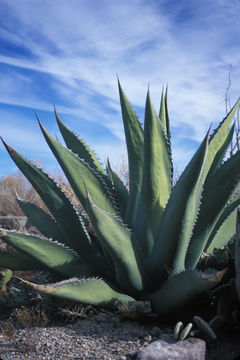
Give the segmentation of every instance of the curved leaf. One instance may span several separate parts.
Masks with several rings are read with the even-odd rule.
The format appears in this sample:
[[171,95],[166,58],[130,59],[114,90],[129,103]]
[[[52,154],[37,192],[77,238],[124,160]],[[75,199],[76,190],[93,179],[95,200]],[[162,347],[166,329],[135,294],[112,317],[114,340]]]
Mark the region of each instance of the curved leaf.
[[36,166],[22,156],[9,146],[2,140],[11,157],[18,167],[33,186],[38,193],[57,222],[64,236],[64,244],[71,247],[79,253],[82,258],[86,261],[102,275],[111,279],[112,275],[103,260],[99,255],[95,248],[91,243],[90,237],[85,227],[84,222],[80,215],[76,213],[71,203],[60,188],[49,176]]
[[70,249],[67,248],[63,245],[45,238],[42,238],[35,236],[18,233],[10,231],[9,232],[1,231],[1,238],[7,243],[12,246],[17,250],[26,254],[39,262],[51,270],[62,275],[74,276],[73,275],[79,274],[79,276],[89,276],[89,274],[94,274],[90,267],[86,263],[82,263],[76,253]]
[[128,153],[129,175],[129,187],[130,185],[128,203],[126,214],[124,221],[126,221],[131,227],[134,223],[137,209],[139,194],[141,189],[142,175],[143,149],[144,139],[143,130],[136,114],[128,100],[122,89],[119,81],[118,81],[120,101],[121,105],[122,115],[125,133],[127,149]]
[[1,251],[0,254],[0,267],[6,268],[10,268],[12,270],[27,270],[25,271],[32,270],[46,270],[46,267],[35,259],[28,255],[20,252],[19,251],[11,252]]
[[42,234],[48,238],[53,238],[53,239],[63,243],[65,242],[65,239],[55,220],[41,208],[30,202],[17,198],[18,204],[23,212],[27,217],[33,226],[35,226]]
[[240,169],[239,165],[240,159],[240,151],[231,157],[219,168],[215,172],[215,173],[206,180],[202,197],[201,211],[198,218],[188,250],[186,258],[186,267],[191,269],[195,267],[202,253],[208,242],[208,240],[222,213],[227,203],[240,181]]
[[226,140],[226,139],[228,135],[228,128],[235,115],[240,103],[240,97],[227,115],[218,126],[210,137],[209,142],[209,146],[208,155],[206,163],[206,172],[205,177],[207,177],[210,168],[218,152],[221,148]]
[[56,296],[74,301],[80,302],[85,304],[96,305],[110,305],[116,300],[120,300],[124,302],[133,301],[133,298],[115,290],[103,280],[97,278],[83,279],[73,278],[68,280],[62,281],[54,284],[42,285],[35,284],[22,279],[21,280],[27,285],[34,289],[49,295]]
[[152,304],[153,310],[159,314],[168,313],[178,310],[178,308],[182,307],[187,306],[189,302],[193,300],[201,293],[205,291],[209,290],[217,285],[221,280],[227,269],[225,269],[221,271],[209,271],[204,273],[198,272],[191,270],[187,270],[178,274],[173,277],[157,291],[153,293],[148,295],[148,300],[149,298]]
[[237,208],[240,204],[240,194],[238,194],[236,198],[225,207],[220,216],[211,234],[208,239],[207,243],[204,249],[204,252],[210,253],[216,248],[220,248],[226,245],[227,243],[235,233],[237,214]]
[[63,146],[50,135],[44,128],[40,122],[39,123],[40,127],[47,142],[50,148],[58,161],[64,172],[71,186],[82,205],[86,210],[86,194],[85,185],[86,183],[91,192],[93,198],[97,205],[104,209],[104,210],[116,213],[116,208],[114,207],[113,200],[111,197],[111,193],[101,177],[86,163],[82,160],[75,154]]
[[208,176],[210,176],[214,173],[217,168],[221,166],[228,148],[232,141],[234,132],[234,124],[228,132],[225,140],[223,144],[216,154],[214,159],[209,170]]
[[59,128],[64,140],[66,145],[73,153],[77,154],[80,159],[82,159],[87,163],[94,169],[100,173],[105,179],[106,181],[107,177],[106,174],[102,166],[94,153],[89,146],[87,146],[85,142],[78,136],[69,129],[63,122],[59,116],[55,108],[54,109],[55,115]]

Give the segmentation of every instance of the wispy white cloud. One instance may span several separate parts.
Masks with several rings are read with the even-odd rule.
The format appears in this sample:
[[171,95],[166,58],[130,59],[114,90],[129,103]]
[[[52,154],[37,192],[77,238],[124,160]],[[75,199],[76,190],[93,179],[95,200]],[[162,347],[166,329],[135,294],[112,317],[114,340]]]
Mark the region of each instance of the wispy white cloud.
[[[224,99],[227,80],[229,62],[233,65],[231,90],[229,94],[233,100],[239,95],[240,57],[238,49],[239,43],[239,21],[240,4],[234,0],[195,1],[152,1],[139,0],[115,2],[108,0],[94,1],[60,0],[57,7],[51,0],[42,0],[14,2],[2,0],[0,7],[2,22],[0,29],[0,40],[5,46],[0,54],[0,103],[24,107],[52,113],[52,103],[55,103],[59,112],[69,118],[70,125],[78,132],[84,128],[84,137],[89,135],[84,122],[97,129],[97,123],[105,127],[113,136],[113,142],[106,131],[106,141],[120,149],[123,145],[123,129],[120,119],[116,81],[117,73],[129,98],[137,110],[144,105],[146,91],[149,83],[154,106],[158,107],[162,85],[169,84],[169,96],[170,112],[176,140],[174,147],[174,155],[181,169],[191,151],[185,147],[181,152],[178,146],[184,147],[185,138],[198,142],[202,139],[211,122],[219,121],[224,116],[225,108]],[[98,139],[98,131],[94,131],[96,135],[90,134],[94,149],[98,148],[102,158],[106,148]],[[12,134],[17,133],[14,121],[11,126]],[[50,126],[52,119],[46,115],[46,120]],[[0,132],[5,131],[0,122]]]

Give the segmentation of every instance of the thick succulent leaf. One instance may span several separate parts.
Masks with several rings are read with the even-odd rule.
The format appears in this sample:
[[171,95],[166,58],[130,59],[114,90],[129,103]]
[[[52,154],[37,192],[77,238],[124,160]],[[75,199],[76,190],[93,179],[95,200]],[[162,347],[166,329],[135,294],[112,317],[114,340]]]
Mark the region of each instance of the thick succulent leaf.
[[240,304],[240,210],[238,210],[237,219],[236,231],[235,248],[234,254],[235,272],[235,284],[238,298]]
[[206,163],[206,171],[205,176],[209,175],[208,174],[212,164],[218,152],[222,147],[228,135],[228,131],[227,131],[235,115],[237,110],[240,103],[240,97],[227,115],[218,126],[210,137],[209,142],[209,146],[208,155]]
[[164,100],[165,106],[165,113],[166,121],[165,119],[166,125],[166,133],[168,142],[167,142],[169,150],[171,165],[171,173],[172,179],[170,180],[173,180],[173,169],[172,156],[171,139],[170,123],[169,119],[168,104],[168,88],[166,88]]
[[171,137],[170,130],[169,118],[168,111],[168,90],[167,88],[164,95],[164,91],[162,91],[160,107],[159,115],[160,121],[167,137],[169,144],[170,142]]
[[168,105],[168,88],[167,86],[165,93],[165,108],[166,124],[167,135],[169,143],[169,144],[171,143],[171,139],[170,124],[169,118]]
[[224,247],[229,241],[235,233],[236,217],[237,210],[235,210],[222,224],[218,229],[216,232],[215,228],[218,226],[215,226],[214,231],[213,229],[212,233],[209,238],[208,241],[210,245],[207,244],[204,250],[204,253],[210,254],[212,253],[214,249]]
[[70,249],[66,248],[61,244],[48,239],[35,236],[18,233],[10,231],[1,231],[1,238],[8,244],[14,247],[16,250],[24,253],[36,260],[51,270],[62,275],[72,276],[75,275],[84,276],[88,276],[93,273],[90,268],[86,263],[82,263],[76,253]]
[[134,225],[134,231],[144,254],[148,257],[151,252],[160,218],[164,208],[169,198],[171,191],[171,180],[172,176],[171,172],[172,168],[170,154],[168,150],[167,139],[158,117],[154,109],[148,91],[145,110],[144,137],[144,153],[142,186],[138,206],[136,221]]
[[86,183],[91,193],[93,198],[97,205],[104,210],[116,213],[116,209],[113,203],[110,192],[106,184],[96,171],[95,171],[86,163],[75,154],[63,146],[50,135],[39,122],[41,129],[46,140],[50,148],[58,161],[64,172],[70,184],[79,200],[84,208],[86,209],[86,192],[85,187]]
[[167,128],[166,115],[165,100],[164,91],[162,90],[160,106],[159,116],[162,127],[164,130],[167,135]]
[[46,270],[46,267],[35,259],[28,255],[20,252],[18,251],[13,252],[1,251],[0,254],[0,267],[6,268],[10,268],[12,270],[27,270],[25,271],[32,270]]
[[187,270],[176,275],[169,280],[162,286],[160,290],[148,295],[148,299],[151,301],[153,310],[154,311],[159,314],[175,312],[178,308],[189,305],[187,304],[202,293],[216,286],[221,280],[227,269],[220,271],[216,271],[210,270],[204,273],[191,270]]
[[236,198],[223,210],[221,215],[218,220],[211,234],[208,239],[207,243],[205,247],[204,252],[208,253],[212,253],[215,248],[220,248],[226,245],[231,238],[235,234],[236,226],[237,212],[237,208],[240,204],[240,194],[238,194]]
[[60,242],[63,243],[65,242],[65,237],[64,237],[55,220],[48,214],[45,211],[34,204],[25,200],[18,198],[17,200],[20,207],[23,212],[27,217],[33,226],[35,226],[42,234],[48,238],[51,238]]
[[59,282],[54,284],[42,285],[35,284],[24,280],[21,280],[26,284],[34,289],[49,295],[57,296],[74,301],[86,304],[95,305],[111,305],[116,300],[120,300],[124,302],[133,301],[133,298],[120,292],[115,290],[114,288],[107,284],[104,280],[96,278],[84,279],[73,278],[68,280]]
[[92,201],[88,193],[88,212],[90,220],[98,237],[101,242],[103,247],[109,254],[114,264],[116,280],[120,287],[130,294],[134,294],[143,290],[143,282],[137,259],[138,255],[134,242],[133,244],[131,231],[122,223],[120,219],[98,208]]
[[75,249],[76,242],[69,243],[70,239],[75,240],[76,236],[72,233],[77,231],[76,230],[81,224],[77,215],[71,203],[64,193],[56,183],[49,176],[36,166],[22,156],[9,146],[3,141],[4,144],[8,152],[12,159],[18,167],[26,177],[38,193],[53,216],[56,220],[64,236],[64,242],[66,245],[70,245]]
[[56,111],[56,109],[54,109],[57,122],[62,135],[66,145],[72,152],[78,155],[80,159],[84,159],[85,162],[89,164],[92,168],[99,172],[105,179],[106,181],[107,177],[105,171],[101,164],[94,153],[88,145],[67,127],[60,118]]
[[78,252],[84,260],[88,262],[93,267],[103,276],[113,277],[103,260],[98,254],[95,248],[91,243],[91,240],[85,228],[84,222],[80,215],[76,213],[71,203],[60,188],[49,176],[36,166],[23,157],[3,141],[4,144],[11,157],[16,164],[33,186],[40,196],[55,219],[64,236],[64,243]]
[[229,146],[231,143],[233,138],[234,130],[234,124],[228,132],[225,140],[223,144],[216,154],[214,159],[209,170],[208,176],[211,176],[215,171],[221,165],[223,161]]
[[157,282],[161,284],[162,280],[166,277],[165,265],[170,268],[173,267],[172,275],[185,269],[184,268],[185,256],[196,220],[199,208],[203,182],[205,160],[208,146],[208,133],[199,148],[187,166],[173,189],[172,193],[165,210],[161,218],[157,235],[157,239],[152,251],[149,261],[149,266],[151,267],[153,276],[155,275]]
[[207,178],[202,196],[202,200],[201,209],[196,226],[195,226],[192,238],[188,250],[186,261],[186,268],[194,268],[207,244],[208,240],[222,213],[227,203],[240,181],[240,152],[238,152],[231,157],[218,169],[217,169],[213,175]]
[[132,107],[123,91],[119,82],[118,81],[120,99],[123,121],[125,133],[127,149],[128,153],[129,175],[129,193],[128,204],[125,218],[124,220],[131,226],[134,224],[137,208],[138,201],[141,188],[142,176],[143,150],[144,139],[142,127],[135,112]]
[[123,219],[124,218],[126,211],[128,199],[128,193],[127,189],[122,181],[118,175],[112,170],[109,159],[107,161],[107,165],[106,167],[107,173],[110,179],[114,190],[116,194],[115,196],[116,198],[117,203],[119,204],[120,212],[120,213]]
[[[44,202],[51,213],[57,221],[64,235],[66,244],[69,245],[69,242],[67,234],[71,236],[72,232],[73,224],[79,222],[79,220],[70,202],[60,188],[49,176],[36,166],[29,161],[23,157],[12,148],[3,141],[4,144],[8,152],[12,159],[33,186],[40,196]],[[66,221],[67,218],[72,219],[71,224],[69,224],[69,220]]]

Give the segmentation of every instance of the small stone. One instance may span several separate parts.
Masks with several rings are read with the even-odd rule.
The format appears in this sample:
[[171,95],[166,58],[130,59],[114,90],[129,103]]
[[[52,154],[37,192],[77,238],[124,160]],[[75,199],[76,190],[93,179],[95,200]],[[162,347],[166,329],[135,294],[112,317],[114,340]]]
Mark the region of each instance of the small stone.
[[121,355],[120,360],[127,360],[127,357],[126,356],[122,356]]
[[206,344],[203,340],[195,338],[189,338],[185,340],[173,343],[172,342],[168,342],[161,340],[155,341],[138,353],[136,360],[205,360]]
[[152,341],[152,336],[150,335],[148,335],[144,337],[144,340],[149,343]]
[[137,354],[138,356],[139,351],[137,350],[134,350],[130,351],[127,355],[131,358],[136,358]]
[[150,334],[153,336],[160,336],[162,332],[160,328],[158,327],[154,327],[150,330]]

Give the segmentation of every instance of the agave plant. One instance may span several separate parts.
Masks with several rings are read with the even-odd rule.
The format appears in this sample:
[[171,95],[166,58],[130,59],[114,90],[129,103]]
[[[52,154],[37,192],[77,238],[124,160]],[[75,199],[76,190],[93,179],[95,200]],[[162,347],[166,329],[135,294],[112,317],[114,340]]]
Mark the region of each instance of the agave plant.
[[240,180],[240,152],[223,162],[225,155],[234,133],[234,125],[230,126],[240,102],[240,99],[211,135],[208,132],[198,149],[176,183],[173,186],[173,170],[171,154],[171,143],[167,98],[167,91],[162,92],[159,116],[155,111],[148,92],[146,100],[144,130],[119,83],[120,100],[128,154],[129,172],[129,190],[118,177],[107,161],[106,172],[90,147],[64,124],[55,110],[56,119],[66,146],[62,145],[51,136],[39,122],[43,135],[64,172],[84,211],[79,213],[56,183],[42,170],[27,160],[4,142],[5,146],[11,157],[39,194],[49,210],[49,214],[24,199],[18,199],[19,205],[32,224],[38,228],[43,237],[33,235],[1,230],[1,238],[15,250],[0,253],[0,265],[15,270],[24,270],[47,269],[61,275],[64,280],[54,283],[41,285],[25,282],[30,286],[42,292],[84,303],[106,305],[115,301],[150,300],[154,311],[160,314],[174,311],[220,282],[225,269],[199,269],[198,264],[203,253],[211,253],[215,248],[224,246],[235,231],[235,224],[237,207],[240,203],[240,195],[231,198]]

